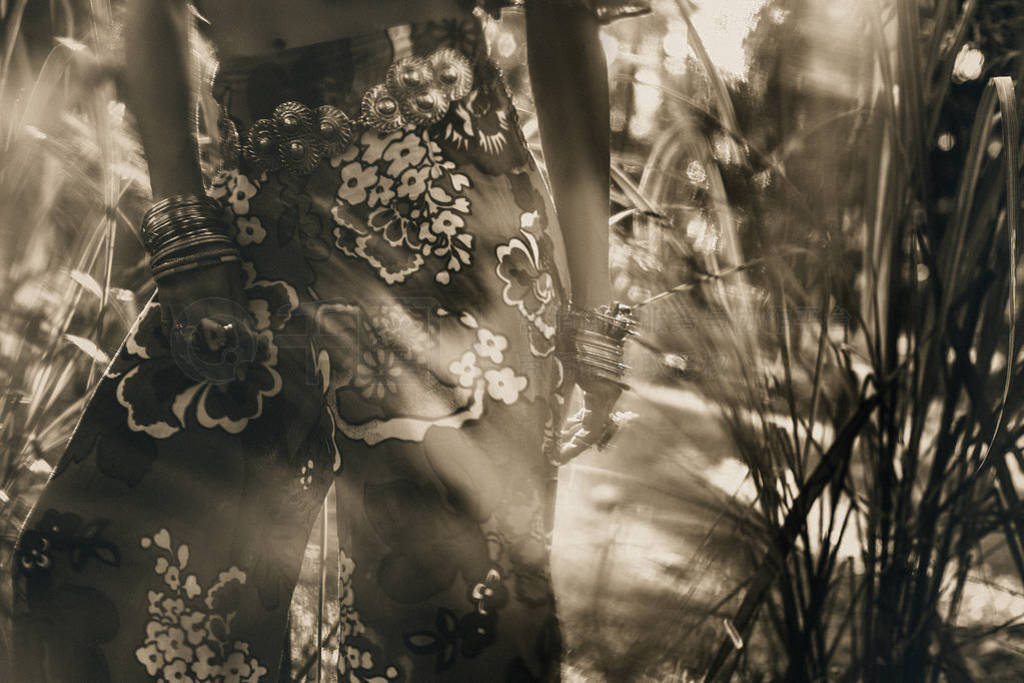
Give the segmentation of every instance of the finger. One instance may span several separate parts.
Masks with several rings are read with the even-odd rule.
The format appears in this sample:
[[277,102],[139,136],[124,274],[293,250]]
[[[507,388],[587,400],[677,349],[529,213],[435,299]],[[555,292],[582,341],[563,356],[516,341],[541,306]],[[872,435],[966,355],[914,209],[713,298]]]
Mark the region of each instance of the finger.
[[559,450],[559,462],[563,464],[575,458],[591,447],[597,442],[593,432],[579,426],[570,432],[564,440]]
[[622,392],[619,386],[610,382],[595,381],[589,383],[584,392],[583,408],[567,422],[568,428],[563,439],[562,457],[570,459],[595,446],[600,450],[607,446],[620,425],[613,415],[613,410]]
[[598,450],[604,450],[609,444],[622,425],[619,413],[610,413],[602,426],[600,431],[597,436],[595,445]]
[[563,464],[576,457],[593,445],[595,440],[592,430],[585,425],[592,420],[592,413],[585,406],[566,419],[565,425],[561,432],[559,455],[559,462]]
[[229,343],[229,338],[233,330],[233,326],[231,322],[224,323],[205,316],[200,321],[199,325],[203,341],[208,351],[219,351],[226,348]]
[[599,412],[595,411],[589,414],[583,423],[581,428],[586,432],[592,443],[596,443],[602,434],[609,419],[609,415],[608,411],[603,411]]
[[596,439],[603,431],[616,402],[618,397],[609,395],[596,395],[589,393],[584,393],[584,400],[585,411],[581,421],[581,427],[589,432],[594,433]]

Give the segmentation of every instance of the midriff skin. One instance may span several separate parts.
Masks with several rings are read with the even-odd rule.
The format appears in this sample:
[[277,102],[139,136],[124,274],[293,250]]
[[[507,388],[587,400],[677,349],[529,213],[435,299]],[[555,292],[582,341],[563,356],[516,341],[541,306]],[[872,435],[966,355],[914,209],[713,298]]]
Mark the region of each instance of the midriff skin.
[[416,23],[439,18],[466,16],[467,12],[458,0],[287,0],[204,0],[196,2],[197,10],[210,22],[209,33],[220,58],[259,55],[348,36],[362,34],[404,23]]

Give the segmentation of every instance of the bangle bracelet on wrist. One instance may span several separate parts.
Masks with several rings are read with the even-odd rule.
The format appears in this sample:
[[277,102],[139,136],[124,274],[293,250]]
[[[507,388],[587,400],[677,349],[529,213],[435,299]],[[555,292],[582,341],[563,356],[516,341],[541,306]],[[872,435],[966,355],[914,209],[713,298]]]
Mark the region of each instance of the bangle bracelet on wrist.
[[173,275],[194,270],[207,268],[227,263],[240,261],[240,257],[236,254],[227,254],[201,260],[194,260],[171,266],[154,273],[153,276],[158,283],[163,280]]
[[141,228],[143,242],[150,255],[149,267],[152,276],[158,282],[172,275],[240,260],[238,248],[229,236],[221,218],[222,210],[217,201],[205,195],[179,194],[167,197],[157,202],[145,213]]
[[212,227],[222,227],[221,216],[222,210],[215,200],[205,195],[178,194],[167,197],[155,203],[143,216],[141,231],[146,249],[152,253],[160,249],[161,244],[177,235],[190,233],[194,231],[208,230]]
[[576,309],[569,305],[565,318],[571,338],[577,377],[608,381],[624,387],[622,380],[628,367],[623,361],[625,338],[636,330],[637,322],[629,307],[620,302],[591,309]]

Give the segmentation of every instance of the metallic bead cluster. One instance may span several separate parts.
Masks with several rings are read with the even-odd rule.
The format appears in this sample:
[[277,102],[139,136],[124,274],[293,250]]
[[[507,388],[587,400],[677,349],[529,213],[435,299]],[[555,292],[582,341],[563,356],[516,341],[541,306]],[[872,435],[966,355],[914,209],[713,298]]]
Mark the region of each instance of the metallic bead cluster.
[[217,123],[222,160],[226,168],[237,168],[239,161],[241,145],[240,137],[236,124],[229,116],[226,107],[222,104],[220,108],[220,112]]
[[300,174],[307,174],[314,170],[322,159],[337,155],[351,142],[359,128],[370,128],[383,132],[391,132],[409,124],[424,126],[437,122],[445,115],[451,103],[466,96],[472,87],[473,73],[471,62],[456,49],[443,48],[426,57],[408,57],[390,65],[384,82],[371,87],[362,97],[359,118],[354,120],[336,106],[324,105],[314,110],[298,102],[288,101],[277,106],[271,117],[258,119],[243,137],[239,135],[225,113],[221,116],[222,154],[228,164],[239,156],[231,153],[240,146],[245,159],[260,171],[275,171],[283,169]]
[[350,118],[341,110],[333,106],[325,105],[313,110],[301,103],[290,101],[276,106],[271,118],[258,119],[248,131],[243,151],[246,159],[261,170],[275,171],[283,168],[298,173],[309,173],[315,168],[323,157],[336,155],[351,141],[355,127]]

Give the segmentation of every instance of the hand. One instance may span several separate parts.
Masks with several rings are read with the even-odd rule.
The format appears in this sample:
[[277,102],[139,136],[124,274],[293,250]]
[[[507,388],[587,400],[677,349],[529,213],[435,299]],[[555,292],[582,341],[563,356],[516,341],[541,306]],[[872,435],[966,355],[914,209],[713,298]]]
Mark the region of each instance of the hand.
[[629,307],[620,303],[614,303],[581,310],[569,305],[565,321],[566,331],[572,335],[571,342],[574,353],[576,383],[583,392],[583,407],[567,421],[560,448],[559,461],[564,464],[591,446],[603,448],[630,414],[612,411],[623,389],[628,388],[622,381],[627,366],[623,363],[625,338],[636,328],[637,322]]
[[257,339],[254,322],[248,309],[243,287],[243,274],[239,263],[233,262],[161,278],[158,288],[162,327],[170,342],[171,352],[181,370],[194,380],[224,383],[233,380],[240,365],[253,361],[256,355]]
[[607,380],[595,378],[587,378],[579,380],[579,385],[583,392],[583,405],[577,413],[568,418],[562,437],[562,441],[559,451],[559,462],[563,464],[573,459],[592,446],[596,446],[600,449],[604,448],[621,425],[633,414],[612,411],[623,390],[623,386]]

